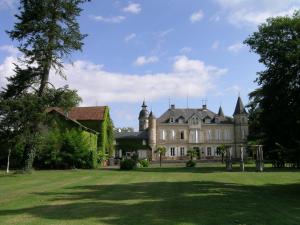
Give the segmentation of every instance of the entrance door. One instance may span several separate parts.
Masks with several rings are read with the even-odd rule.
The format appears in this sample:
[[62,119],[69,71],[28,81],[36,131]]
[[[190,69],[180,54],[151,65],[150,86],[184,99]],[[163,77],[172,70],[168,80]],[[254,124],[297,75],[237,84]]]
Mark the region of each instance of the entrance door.
[[193,148],[196,152],[196,158],[199,159],[201,158],[201,154],[200,149],[199,147],[193,147]]

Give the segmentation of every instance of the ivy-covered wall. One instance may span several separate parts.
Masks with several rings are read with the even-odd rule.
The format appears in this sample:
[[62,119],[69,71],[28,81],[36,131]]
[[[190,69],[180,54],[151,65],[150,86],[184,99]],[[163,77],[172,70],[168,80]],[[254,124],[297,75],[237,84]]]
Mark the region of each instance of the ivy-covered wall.
[[102,154],[106,153],[109,157],[113,156],[114,152],[114,140],[113,123],[110,117],[109,108],[105,106],[104,117],[102,121],[83,120],[79,121],[79,122],[85,126],[98,132],[98,153]]
[[39,151],[35,160],[35,167],[40,168],[96,168],[98,161],[97,146],[98,134],[95,132],[85,128],[79,124],[66,118],[58,113],[49,113],[47,125],[44,128],[42,134],[42,141],[39,147]]

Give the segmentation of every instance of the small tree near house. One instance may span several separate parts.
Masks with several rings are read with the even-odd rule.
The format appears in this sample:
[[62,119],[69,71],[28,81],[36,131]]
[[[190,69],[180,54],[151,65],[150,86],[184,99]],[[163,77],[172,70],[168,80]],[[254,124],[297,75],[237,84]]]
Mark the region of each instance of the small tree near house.
[[160,157],[160,168],[161,166],[162,158],[163,154],[164,156],[166,152],[166,148],[162,146],[158,146],[156,150],[155,149],[155,153],[158,153]]
[[230,146],[223,144],[217,147],[217,154],[220,155],[221,155],[222,159],[222,165],[224,162],[224,155],[225,155],[227,150]]

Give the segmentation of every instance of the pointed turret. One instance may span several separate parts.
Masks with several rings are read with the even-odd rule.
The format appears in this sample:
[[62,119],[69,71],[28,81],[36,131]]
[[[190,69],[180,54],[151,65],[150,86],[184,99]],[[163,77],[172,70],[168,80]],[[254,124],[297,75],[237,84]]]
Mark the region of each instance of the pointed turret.
[[153,112],[152,113],[152,109],[149,115],[149,119],[152,118],[152,119],[156,119],[156,118]]
[[221,106],[219,107],[218,116],[220,117],[224,117],[224,114]]
[[142,106],[141,106],[142,108],[139,114],[139,118],[138,116],[139,122],[139,131],[143,131],[147,129],[148,127],[148,120],[149,114],[147,108],[147,106],[144,99]]
[[243,114],[247,114],[247,113],[244,106],[242,101],[239,95],[236,105],[235,110],[233,115]]

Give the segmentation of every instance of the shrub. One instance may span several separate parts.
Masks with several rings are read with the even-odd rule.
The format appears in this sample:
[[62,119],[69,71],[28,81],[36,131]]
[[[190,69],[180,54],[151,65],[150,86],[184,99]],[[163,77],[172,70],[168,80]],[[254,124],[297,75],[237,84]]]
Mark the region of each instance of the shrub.
[[149,163],[150,164],[148,160],[146,159],[142,159],[144,160],[140,160],[139,162],[142,168],[143,167],[149,167]]
[[74,129],[66,130],[63,132],[57,129],[54,129],[47,133],[42,144],[41,145],[34,164],[36,168],[45,169],[58,169],[81,168],[95,168],[97,164],[97,157],[96,148],[94,148],[92,144],[93,140],[89,135],[83,131]]
[[120,163],[120,169],[123,170],[131,170],[135,168],[136,166],[136,162],[134,160],[130,159],[124,159],[126,160],[122,160]]
[[192,160],[190,160],[186,162],[186,167],[195,167],[196,166],[196,162]]

